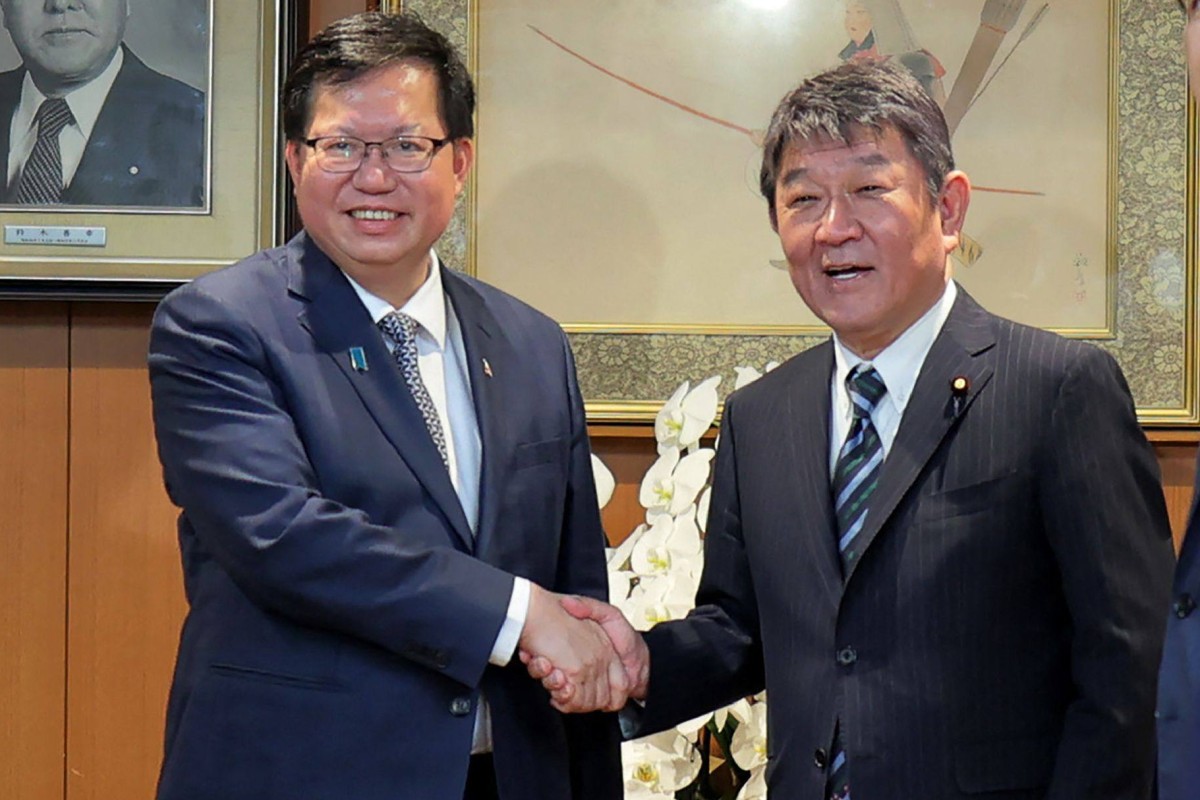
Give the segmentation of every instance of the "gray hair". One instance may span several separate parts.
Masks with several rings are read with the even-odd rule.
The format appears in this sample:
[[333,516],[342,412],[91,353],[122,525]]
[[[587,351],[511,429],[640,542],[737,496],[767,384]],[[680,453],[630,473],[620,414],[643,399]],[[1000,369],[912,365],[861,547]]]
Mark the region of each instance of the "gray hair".
[[760,191],[768,203],[771,219],[775,220],[775,189],[784,152],[790,145],[822,138],[848,143],[866,128],[880,134],[895,129],[901,136],[909,152],[923,167],[929,192],[936,203],[946,175],[955,168],[948,128],[942,111],[916,78],[905,67],[887,62],[852,61],[805,80],[783,98],[774,112],[765,137],[760,178]]

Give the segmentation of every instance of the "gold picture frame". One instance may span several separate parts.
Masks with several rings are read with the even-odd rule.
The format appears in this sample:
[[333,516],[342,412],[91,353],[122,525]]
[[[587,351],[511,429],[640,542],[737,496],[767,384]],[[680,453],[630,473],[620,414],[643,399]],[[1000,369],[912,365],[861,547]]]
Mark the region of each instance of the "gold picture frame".
[[[0,241],[0,294],[12,297],[156,297],[183,281],[228,264],[277,240],[280,227],[281,166],[277,128],[277,96],[282,64],[295,11],[287,0],[207,0],[208,22],[206,163],[208,192],[203,208],[54,207],[25,209],[7,204],[0,211],[4,236]],[[102,246],[59,244],[58,231],[101,232],[106,243]],[[43,240],[27,244],[12,241],[16,229]]]
[[[1107,228],[1097,241],[1104,267],[1090,282],[1105,289],[1102,324],[1046,326],[1094,342],[1118,358],[1130,383],[1144,425],[1194,427],[1200,422],[1198,390],[1196,251],[1196,117],[1188,100],[1180,44],[1181,17],[1174,5],[1109,1],[1080,7],[1108,24],[1107,75],[1077,75],[1078,81],[1102,81],[1107,93],[1098,113],[1107,114],[1109,146],[1098,175],[1107,204]],[[615,325],[564,318],[564,327],[570,331],[592,422],[648,420],[679,381],[720,372],[731,386],[734,365],[763,366],[767,361],[783,359],[825,338],[819,328],[798,326],[665,325],[657,321]],[[479,31],[495,8],[464,0],[409,0],[405,3],[471,54],[477,84],[486,85],[489,64],[479,61]],[[475,232],[488,207],[476,208],[479,186],[472,184],[457,224],[438,247],[452,264],[490,279],[487,269],[479,270]],[[552,115],[528,115],[531,142],[557,135]],[[613,288],[602,269],[591,284],[568,282],[564,289],[584,297]],[[535,258],[522,261],[536,281],[555,281],[558,275]],[[480,164],[500,157],[488,149],[488,125],[480,125],[477,146]],[[617,78],[627,78],[587,52],[566,55],[563,64],[588,59]],[[1044,4],[1031,0],[1015,31],[1026,30]],[[655,290],[656,273],[649,273],[643,285],[618,287],[629,293]],[[1061,47],[1064,71],[1074,69],[1075,48]],[[487,121],[488,92],[480,91],[480,119]],[[539,220],[530,217],[514,234],[538,227]],[[559,9],[554,0],[530,0],[530,4]],[[733,290],[727,282],[711,283],[714,292]],[[954,4],[984,8],[985,0]],[[387,2],[386,10],[399,10],[400,2]],[[976,293],[985,305],[995,307],[987,296]]]

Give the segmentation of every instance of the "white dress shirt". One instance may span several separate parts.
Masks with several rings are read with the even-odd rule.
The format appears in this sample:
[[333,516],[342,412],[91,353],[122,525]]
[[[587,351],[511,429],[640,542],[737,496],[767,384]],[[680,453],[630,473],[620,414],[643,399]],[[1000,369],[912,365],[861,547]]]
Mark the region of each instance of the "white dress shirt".
[[[450,477],[473,534],[477,532],[482,448],[460,323],[442,285],[438,258],[431,252],[429,276],[400,310],[369,292],[347,275],[348,280],[376,324],[393,311],[399,310],[417,321],[418,367],[424,384],[435,406],[446,440]],[[531,588],[528,579],[516,576],[504,622],[492,648],[489,663],[504,667],[514,654],[528,611]],[[489,710],[486,702],[481,702],[477,713],[472,753],[488,752],[492,749]],[[393,344],[381,331],[381,336],[391,351]]]
[[831,383],[831,403],[830,472],[832,476],[840,450],[849,431],[853,415],[851,399],[845,385],[846,377],[859,364],[866,363],[877,370],[888,390],[872,412],[871,419],[881,441],[885,459],[895,438],[903,414],[929,350],[943,327],[957,296],[956,284],[951,280],[947,284],[942,296],[925,314],[871,360],[866,361],[847,348],[835,333],[833,337],[834,345],[835,367]]
[[[64,187],[69,185],[82,159],[85,148],[107,96],[123,63],[123,51],[119,46],[114,56],[104,71],[93,80],[63,96],[74,117],[74,123],[64,127],[59,137]],[[37,140],[36,113],[46,97],[34,84],[27,71],[22,82],[21,97],[11,120],[9,140],[10,144],[7,168],[7,185],[13,187]]]

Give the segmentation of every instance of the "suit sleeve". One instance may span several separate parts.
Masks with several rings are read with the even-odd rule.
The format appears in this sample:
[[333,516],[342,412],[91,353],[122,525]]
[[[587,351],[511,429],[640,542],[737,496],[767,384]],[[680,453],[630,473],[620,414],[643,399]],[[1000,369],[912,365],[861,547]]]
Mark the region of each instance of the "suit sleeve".
[[1038,498],[1050,544],[1056,554],[1071,621],[1071,671],[1075,686],[1074,699],[1068,707],[1048,799],[1053,800],[1136,798],[1147,796],[1154,769],[1154,711],[1157,670],[1161,653],[1173,560],[1169,526],[1157,461],[1138,423],[1129,390],[1113,358],[1089,347],[1068,369],[1051,409],[1050,434],[1043,447]]
[[696,607],[685,619],[658,624],[644,635],[651,654],[650,680],[645,708],[636,735],[641,736],[658,731],[763,690],[765,681],[760,640],[757,603],[742,532],[737,439],[736,397],[726,404],[713,479],[712,494],[704,544],[704,567],[696,597]]
[[[606,543],[596,494],[584,405],[579,389],[574,361],[565,333],[562,337],[571,423],[571,443],[568,466],[569,471],[556,582],[552,590],[608,600],[608,583],[604,548]],[[562,720],[570,754],[569,763],[572,796],[582,798],[617,798],[622,796],[620,761],[620,733],[615,713],[592,713],[580,715],[563,715]]]
[[[259,332],[246,321],[247,315],[193,284],[175,292],[160,305],[152,327],[149,362],[155,429],[168,492],[195,535],[180,537],[189,574],[212,558],[257,605],[296,622],[359,637],[471,686],[477,685],[504,617],[512,586],[511,576],[453,548],[427,545],[438,536],[374,525],[365,513],[322,496],[317,476],[289,412],[289,401]],[[437,524],[428,514],[413,514],[412,526]],[[190,589],[197,575],[184,575]]]
[[569,471],[556,585],[550,588],[559,592],[584,595],[604,600],[608,600],[608,584],[604,549],[606,541],[601,521],[591,461],[591,454],[583,400],[580,394],[573,357],[564,334],[563,342],[571,426],[571,439],[568,467]]

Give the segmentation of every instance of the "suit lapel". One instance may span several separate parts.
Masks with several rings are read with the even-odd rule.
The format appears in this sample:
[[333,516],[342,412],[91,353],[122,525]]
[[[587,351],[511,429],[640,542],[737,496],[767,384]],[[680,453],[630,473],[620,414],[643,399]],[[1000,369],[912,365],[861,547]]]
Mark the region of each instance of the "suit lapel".
[[[349,381],[379,427],[443,513],[462,545],[469,549],[472,541],[469,526],[440,455],[426,429],[424,420],[380,334],[354,290],[328,258],[302,233],[288,245],[289,291],[310,301],[299,315],[299,323],[312,334],[318,348],[331,358]],[[361,348],[367,369],[355,368],[350,355],[351,348]]]
[[803,532],[802,539],[809,552],[810,563],[814,564],[823,590],[835,606],[843,588],[840,560],[837,548],[836,522],[831,494],[829,458],[830,448],[831,395],[830,382],[833,369],[833,344],[826,342],[813,349],[811,356],[805,354],[805,369],[797,372],[787,393],[787,418],[782,429],[794,433],[789,437],[795,474],[785,484],[797,494],[797,524]]
[[17,69],[0,75],[0,107],[7,111],[0,120],[0,153],[5,154],[2,164],[3,170],[3,178],[0,182],[0,202],[9,202],[15,199],[15,186],[11,187],[7,186],[8,164],[8,159],[10,152],[10,134],[12,119],[16,112],[20,99],[20,89],[24,74],[24,69]]
[[[975,399],[993,375],[993,365],[989,359],[979,357],[995,345],[992,317],[959,287],[959,295],[941,331],[926,357],[899,426],[896,437],[883,464],[878,485],[870,500],[870,505],[863,529],[859,534],[864,555],[945,436],[969,410]],[[959,376],[966,377],[969,387],[967,393],[956,406],[950,389],[951,381]],[[851,578],[863,558],[856,559],[846,580]]]
[[463,337],[465,355],[481,442],[481,469],[479,489],[479,519],[475,539],[475,553],[484,554],[492,540],[496,528],[503,464],[500,457],[512,450],[511,433],[508,428],[501,398],[504,386],[510,385],[517,375],[516,355],[510,347],[494,317],[475,288],[453,271],[442,268],[443,285],[458,318]]

